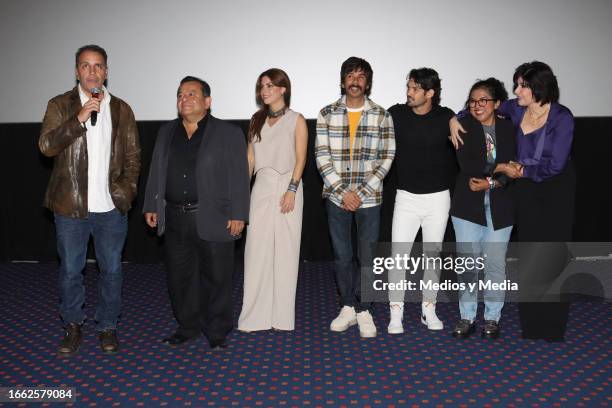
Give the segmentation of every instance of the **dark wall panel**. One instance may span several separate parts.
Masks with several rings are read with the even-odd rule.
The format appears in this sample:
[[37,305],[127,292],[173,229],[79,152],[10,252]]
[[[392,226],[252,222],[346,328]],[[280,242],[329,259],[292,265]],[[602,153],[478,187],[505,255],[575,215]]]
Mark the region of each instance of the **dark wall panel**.
[[[2,197],[0,201],[0,260],[34,260],[47,261],[56,259],[54,227],[52,214],[41,206],[52,166],[52,160],[41,155],[36,147],[40,128],[40,123],[26,124],[0,124],[0,148],[5,157],[0,162]],[[612,197],[609,193],[610,186],[612,147],[612,118],[606,117],[586,118],[576,118],[575,138],[572,156],[576,166],[578,178],[574,241],[612,241],[612,216],[608,213],[612,207]],[[315,120],[308,120],[309,138],[309,151],[303,179],[305,201],[301,255],[306,260],[330,260],[332,256],[324,205],[321,199],[322,182],[318,174],[313,154],[315,134]],[[139,183],[139,193],[129,217],[129,231],[123,259],[133,262],[159,262],[161,258],[161,246],[153,232],[146,227],[141,213],[143,194],[157,131],[163,121],[144,121],[138,123],[142,148],[142,171]],[[385,182],[384,200],[381,224],[381,240],[389,242],[393,203],[395,194],[391,179]],[[245,132],[248,125],[248,120],[234,120]],[[452,229],[449,224],[447,239],[452,237]]]

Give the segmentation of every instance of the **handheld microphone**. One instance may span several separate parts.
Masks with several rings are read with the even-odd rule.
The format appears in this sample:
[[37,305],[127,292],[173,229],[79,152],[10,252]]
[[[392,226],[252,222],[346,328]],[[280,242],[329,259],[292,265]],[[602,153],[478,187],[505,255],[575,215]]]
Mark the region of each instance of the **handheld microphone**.
[[[91,126],[95,126],[97,121],[97,111],[92,111],[91,113],[90,120]],[[96,87],[89,90],[93,98],[99,98],[100,94],[100,89]]]

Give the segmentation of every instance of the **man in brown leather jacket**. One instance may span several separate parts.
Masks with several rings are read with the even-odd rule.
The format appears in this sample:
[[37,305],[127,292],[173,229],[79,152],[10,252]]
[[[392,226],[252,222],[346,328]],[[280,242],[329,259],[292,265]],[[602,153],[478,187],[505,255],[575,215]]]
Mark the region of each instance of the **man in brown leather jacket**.
[[54,157],[54,165],[43,204],[54,213],[60,263],[59,274],[60,314],[65,326],[65,334],[58,351],[64,355],[76,352],[81,342],[81,327],[85,317],[84,307],[85,295],[83,276],[89,237],[93,236],[96,256],[100,271],[98,284],[100,297],[95,315],[102,351],[117,352],[116,324],[120,313],[122,278],[121,255],[127,232],[127,213],[135,196],[140,167],[140,147],[134,114],[128,104],[108,92],[104,84],[107,78],[107,55],[104,49],[95,45],[85,45],[76,52],[76,77],[79,83],[75,88],[50,100],[43,121],[38,147],[45,156]]

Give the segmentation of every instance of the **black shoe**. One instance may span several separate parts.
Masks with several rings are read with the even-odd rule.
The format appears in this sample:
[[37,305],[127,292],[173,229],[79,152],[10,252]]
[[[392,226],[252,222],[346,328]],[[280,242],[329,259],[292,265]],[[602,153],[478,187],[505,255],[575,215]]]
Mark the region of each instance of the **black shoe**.
[[78,349],[81,343],[82,339],[81,326],[76,323],[69,323],[65,329],[65,334],[60,345],[58,349],[58,353],[65,355],[69,355],[75,353]]
[[162,339],[162,343],[172,346],[174,346],[182,344],[197,337],[197,335],[195,336],[188,337],[183,335],[179,333],[175,333],[169,337]]
[[452,333],[453,336],[459,338],[467,338],[475,332],[475,323],[469,321],[465,319],[461,319],[456,325]]
[[228,348],[228,344],[225,338],[220,340],[213,340],[209,341],[210,346],[212,350],[220,350]]
[[112,329],[108,329],[100,332],[99,335],[100,346],[103,352],[108,353],[114,353],[118,351],[118,341],[116,333],[116,330]]
[[482,330],[481,337],[483,338],[487,338],[496,339],[500,336],[500,331],[498,322],[491,320],[486,320],[484,326]]

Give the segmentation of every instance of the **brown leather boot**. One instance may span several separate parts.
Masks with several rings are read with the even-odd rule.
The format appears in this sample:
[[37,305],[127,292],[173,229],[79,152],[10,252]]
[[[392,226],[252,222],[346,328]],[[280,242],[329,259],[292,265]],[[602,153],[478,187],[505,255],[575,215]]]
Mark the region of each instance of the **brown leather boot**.
[[100,346],[102,350],[107,353],[114,353],[118,351],[118,341],[116,333],[116,330],[112,329],[108,329],[100,332],[99,334]]
[[78,349],[82,341],[81,326],[76,323],[69,323],[65,328],[65,334],[63,339],[58,349],[58,353],[65,355],[69,355],[75,353]]

